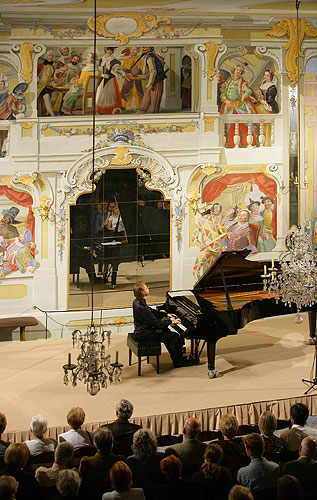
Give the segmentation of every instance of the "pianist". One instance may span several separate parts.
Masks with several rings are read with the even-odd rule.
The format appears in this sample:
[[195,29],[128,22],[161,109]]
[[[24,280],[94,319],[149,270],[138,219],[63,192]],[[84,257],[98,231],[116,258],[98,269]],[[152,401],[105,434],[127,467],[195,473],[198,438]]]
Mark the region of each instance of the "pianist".
[[139,281],[134,286],[134,293],[135,299],[133,303],[134,333],[138,341],[147,340],[158,340],[164,343],[173,361],[174,367],[191,366],[193,363],[182,355],[182,348],[183,340],[178,333],[169,329],[169,325],[178,324],[182,322],[174,314],[168,314],[169,317],[164,317],[164,313],[158,311],[148,306],[146,302],[146,298],[149,294],[149,289],[146,283]]

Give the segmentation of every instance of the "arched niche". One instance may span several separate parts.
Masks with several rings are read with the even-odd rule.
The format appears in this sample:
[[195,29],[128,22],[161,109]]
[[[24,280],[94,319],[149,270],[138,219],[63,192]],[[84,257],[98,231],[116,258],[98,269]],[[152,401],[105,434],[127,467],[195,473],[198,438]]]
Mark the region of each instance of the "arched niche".
[[[86,308],[91,305],[91,280],[95,283],[94,307],[109,307],[131,305],[133,284],[140,280],[147,281],[152,289],[151,296],[155,302],[164,300],[166,289],[170,287],[171,248],[173,240],[173,212],[175,203],[179,198],[178,178],[168,161],[155,152],[123,143],[119,143],[106,149],[95,152],[95,208],[93,217],[94,223],[94,246],[95,260],[91,263],[90,254],[91,241],[90,237],[91,229],[92,153],[86,155],[74,164],[69,171],[63,173],[59,195],[59,211],[63,211],[68,222],[67,226],[69,246],[68,270],[69,274],[69,308]],[[119,209],[120,223],[114,227],[112,222],[113,233],[109,227],[109,218],[114,214],[115,204]],[[116,234],[125,232],[125,236]]]

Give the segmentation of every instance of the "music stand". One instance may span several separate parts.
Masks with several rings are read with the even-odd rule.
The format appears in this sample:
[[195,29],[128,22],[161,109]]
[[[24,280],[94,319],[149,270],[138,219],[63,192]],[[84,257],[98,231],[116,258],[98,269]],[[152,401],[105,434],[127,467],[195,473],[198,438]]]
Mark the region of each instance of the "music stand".
[[317,341],[317,337],[311,337],[310,339],[310,343],[315,345],[315,351],[311,374],[312,373],[314,369],[314,378],[311,380],[306,379],[302,379],[302,383],[303,382],[307,385],[309,385],[308,389],[304,392],[304,395],[306,395],[312,390],[317,390]]

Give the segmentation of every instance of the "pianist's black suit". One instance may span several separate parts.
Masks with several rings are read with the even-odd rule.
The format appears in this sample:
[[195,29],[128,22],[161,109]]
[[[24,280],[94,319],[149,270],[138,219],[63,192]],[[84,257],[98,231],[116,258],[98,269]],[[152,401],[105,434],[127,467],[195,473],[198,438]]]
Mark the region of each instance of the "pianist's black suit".
[[169,318],[162,319],[163,313],[160,312],[148,306],[145,299],[135,299],[133,303],[134,333],[138,341],[147,340],[159,340],[163,342],[169,352],[175,367],[182,365],[182,340],[177,333],[169,330],[168,327],[172,322]]

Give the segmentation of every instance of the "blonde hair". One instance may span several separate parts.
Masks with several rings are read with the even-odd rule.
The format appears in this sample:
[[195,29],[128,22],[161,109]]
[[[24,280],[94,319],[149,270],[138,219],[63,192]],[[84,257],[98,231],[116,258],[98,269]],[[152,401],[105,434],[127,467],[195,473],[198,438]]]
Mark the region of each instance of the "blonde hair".
[[24,468],[27,463],[29,458],[29,452],[27,447],[25,443],[14,443],[9,445],[5,452],[4,459],[5,464],[11,464],[15,465],[20,468]]
[[258,423],[259,428],[261,432],[262,433],[268,435],[273,434],[277,427],[277,421],[275,417],[272,412],[268,411],[265,411],[260,415]]
[[67,415],[67,421],[71,428],[75,430],[79,429],[84,422],[85,418],[85,413],[82,407],[74,407],[69,410],[69,411]]
[[220,419],[219,427],[223,435],[230,439],[231,439],[236,435],[238,431],[239,425],[238,421],[235,415],[231,414],[224,414]]

